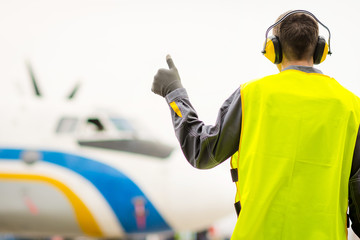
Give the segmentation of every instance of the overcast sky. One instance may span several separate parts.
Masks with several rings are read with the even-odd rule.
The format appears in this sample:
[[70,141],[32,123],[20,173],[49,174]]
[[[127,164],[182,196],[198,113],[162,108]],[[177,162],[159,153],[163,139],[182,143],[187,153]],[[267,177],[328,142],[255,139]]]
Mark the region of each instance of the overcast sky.
[[[83,83],[76,100],[90,105],[95,103],[115,106],[123,114],[142,121],[161,137],[174,139],[168,108],[163,99],[150,91],[153,78],[158,68],[166,67],[165,56],[170,52],[179,70],[183,85],[187,88],[190,97],[200,116],[208,124],[214,124],[218,109],[226,98],[243,82],[277,72],[277,68],[261,55],[265,31],[281,13],[291,9],[305,9],[311,11],[326,25],[330,28],[332,35],[331,44],[333,55],[318,67],[326,74],[334,77],[342,84],[360,96],[360,61],[358,57],[359,24],[360,20],[358,0],[304,0],[300,1],[278,0],[269,1],[213,0],[183,0],[179,1],[163,0],[121,0],[115,1],[95,0],[0,0],[0,94],[2,98],[32,97],[32,91],[25,67],[25,61],[30,61],[39,80],[40,87],[45,96],[44,100],[63,99],[78,80]],[[321,33],[327,39],[327,32],[320,26]]]

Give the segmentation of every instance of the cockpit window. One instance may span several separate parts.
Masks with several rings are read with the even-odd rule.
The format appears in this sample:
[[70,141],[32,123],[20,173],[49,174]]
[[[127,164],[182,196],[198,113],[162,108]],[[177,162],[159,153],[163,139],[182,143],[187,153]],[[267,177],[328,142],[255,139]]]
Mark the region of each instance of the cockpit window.
[[96,129],[94,130],[99,131],[103,131],[105,129],[104,126],[99,119],[95,118],[89,118],[87,121],[87,123],[92,125],[96,127]]
[[110,118],[111,122],[115,125],[118,130],[123,131],[129,131],[134,132],[134,128],[132,126],[126,119],[120,118]]
[[132,153],[165,159],[170,155],[173,149],[172,147],[153,140],[147,140],[141,137],[138,137],[135,129],[128,120],[120,117],[96,118],[92,116],[86,120],[86,124],[81,132],[81,136],[78,140],[79,145],[85,147],[90,147]]
[[56,131],[58,133],[71,133],[75,131],[77,123],[78,123],[78,119],[77,118],[67,117],[63,117],[65,118],[61,118],[58,124]]

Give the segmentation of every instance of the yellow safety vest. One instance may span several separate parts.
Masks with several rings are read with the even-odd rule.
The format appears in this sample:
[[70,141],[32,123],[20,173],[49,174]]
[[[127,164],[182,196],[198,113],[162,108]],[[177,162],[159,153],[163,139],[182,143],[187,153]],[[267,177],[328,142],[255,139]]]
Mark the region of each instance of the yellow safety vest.
[[240,201],[241,209],[231,240],[237,240],[333,240],[339,240],[346,239],[347,231],[348,184],[357,133],[359,128],[360,114],[360,99],[344,88],[334,79],[318,73],[307,73],[296,70],[287,70],[280,73],[246,83],[241,86],[242,115],[242,126],[239,150],[232,158],[231,163],[233,169],[238,173],[236,202]]

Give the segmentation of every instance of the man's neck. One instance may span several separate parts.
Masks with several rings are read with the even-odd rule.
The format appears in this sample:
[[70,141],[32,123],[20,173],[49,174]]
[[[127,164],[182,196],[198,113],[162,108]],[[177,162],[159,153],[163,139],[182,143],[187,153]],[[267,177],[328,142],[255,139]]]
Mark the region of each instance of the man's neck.
[[313,60],[292,60],[290,61],[285,58],[284,58],[282,63],[278,66],[279,70],[281,71],[286,68],[293,65],[300,66],[314,67],[313,66]]

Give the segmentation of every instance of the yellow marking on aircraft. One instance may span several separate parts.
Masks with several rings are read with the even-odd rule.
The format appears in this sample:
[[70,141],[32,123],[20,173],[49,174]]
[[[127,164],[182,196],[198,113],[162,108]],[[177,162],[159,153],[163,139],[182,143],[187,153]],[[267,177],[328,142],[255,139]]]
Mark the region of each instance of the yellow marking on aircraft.
[[33,181],[44,182],[52,185],[59,189],[67,198],[70,202],[73,207],[75,214],[77,220],[81,229],[85,234],[96,237],[103,237],[103,234],[99,226],[96,222],[93,216],[90,211],[84,203],[80,200],[78,196],[74,193],[65,185],[59,181],[45,176],[34,175],[28,174],[18,174],[0,173],[0,179],[8,180],[23,181]]

